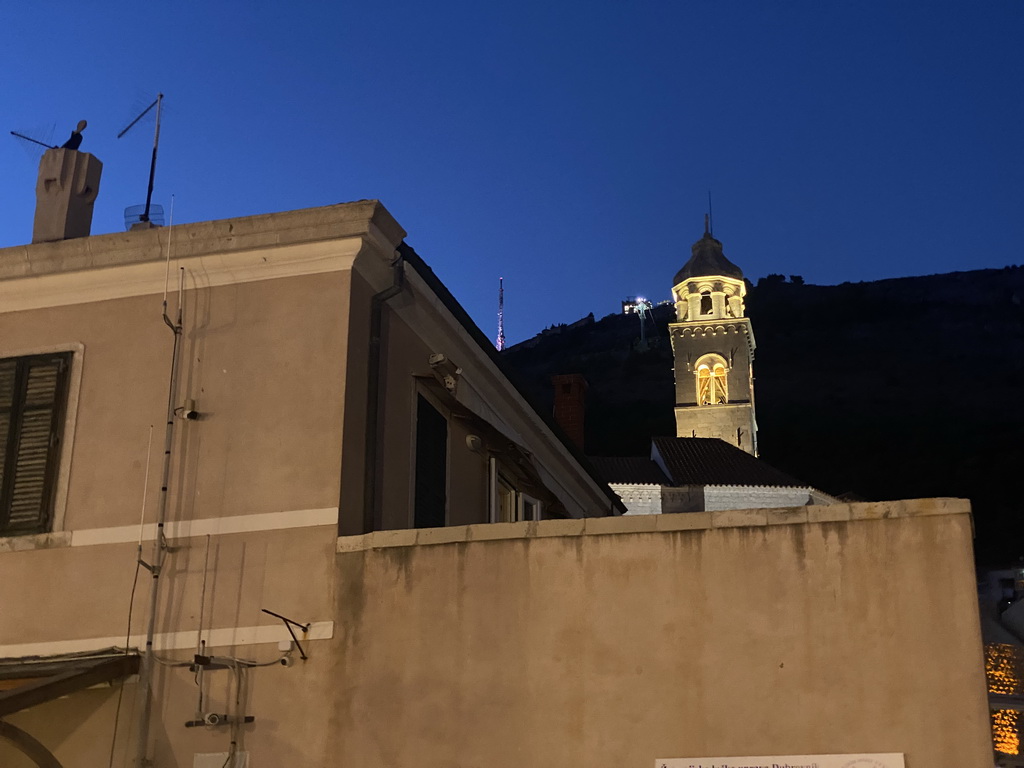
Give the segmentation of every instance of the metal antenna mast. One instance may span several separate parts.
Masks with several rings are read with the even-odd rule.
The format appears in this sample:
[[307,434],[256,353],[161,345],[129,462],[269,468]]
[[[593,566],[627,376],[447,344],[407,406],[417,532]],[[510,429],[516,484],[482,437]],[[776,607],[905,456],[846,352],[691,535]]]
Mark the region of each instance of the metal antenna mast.
[[56,146],[44,142],[17,131],[11,130],[10,134],[18,138],[49,149],[56,148]]
[[160,93],[155,100],[126,127],[116,136],[119,140],[148,113],[155,107],[156,111],[156,123],[149,176],[147,196],[144,211],[140,216],[140,221],[149,223],[152,197],[153,191],[160,131],[160,123],[163,94]]
[[505,343],[503,300],[503,278],[499,276],[498,322],[498,333],[496,343],[497,350],[501,351],[505,349]]
[[500,353],[505,347],[505,278],[498,278],[498,341],[495,345]]

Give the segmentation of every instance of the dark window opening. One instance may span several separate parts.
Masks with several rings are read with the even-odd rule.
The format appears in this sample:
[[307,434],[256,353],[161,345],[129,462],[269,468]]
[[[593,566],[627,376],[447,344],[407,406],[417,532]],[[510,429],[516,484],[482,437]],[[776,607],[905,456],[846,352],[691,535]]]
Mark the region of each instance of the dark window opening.
[[21,535],[49,531],[52,520],[53,495],[59,460],[61,431],[67,394],[67,383],[71,352],[0,360],[0,535]]
[[417,397],[414,515],[414,528],[442,527],[446,524],[447,460],[447,419],[421,395]]
[[713,310],[713,304],[711,295],[707,293],[701,293],[701,314],[703,315],[712,314]]

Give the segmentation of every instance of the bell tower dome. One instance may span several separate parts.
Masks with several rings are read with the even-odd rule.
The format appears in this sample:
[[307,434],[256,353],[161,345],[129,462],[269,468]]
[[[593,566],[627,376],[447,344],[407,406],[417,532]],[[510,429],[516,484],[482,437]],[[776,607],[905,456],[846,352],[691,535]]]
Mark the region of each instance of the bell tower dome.
[[675,412],[678,437],[708,437],[719,438],[757,456],[752,367],[755,344],[750,322],[745,313],[746,284],[741,270],[724,256],[722,243],[711,235],[706,216],[704,236],[691,247],[691,257],[675,276],[672,289],[677,319],[669,326],[673,352],[676,390]]

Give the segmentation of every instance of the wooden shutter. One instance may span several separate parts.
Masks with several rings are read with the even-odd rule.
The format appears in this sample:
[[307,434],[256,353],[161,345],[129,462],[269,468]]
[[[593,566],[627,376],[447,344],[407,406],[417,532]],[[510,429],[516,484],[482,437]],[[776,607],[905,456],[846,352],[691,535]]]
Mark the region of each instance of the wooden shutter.
[[13,359],[0,360],[0,525],[6,517],[6,506],[3,502],[6,496],[6,462],[7,456],[10,451],[8,447],[16,377],[17,361]]
[[43,355],[0,361],[0,432],[3,470],[0,479],[0,533],[9,535],[41,532],[49,529],[53,492],[59,455],[60,429],[63,418],[69,355]]

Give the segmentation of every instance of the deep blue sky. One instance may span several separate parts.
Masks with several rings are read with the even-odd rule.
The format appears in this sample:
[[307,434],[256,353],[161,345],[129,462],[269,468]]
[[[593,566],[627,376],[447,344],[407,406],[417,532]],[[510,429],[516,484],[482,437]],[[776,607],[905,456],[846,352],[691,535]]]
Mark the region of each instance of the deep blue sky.
[[506,278],[506,336],[515,343],[551,324],[611,313],[628,293],[667,299],[672,277],[701,233],[710,187],[716,235],[750,279],[776,271],[824,284],[1024,263],[1024,1],[969,2],[596,2],[391,2],[223,2],[130,3],[5,3],[0,15],[0,247],[30,241],[37,160],[7,130],[47,133],[60,144],[78,119],[89,119],[83,147],[105,162],[93,233],[123,230],[123,207],[144,201],[153,125],[139,126],[121,141],[114,135],[161,90],[166,96],[155,200],[167,207],[175,194],[175,222],[234,217],[368,198],[380,198],[409,233],[407,241],[423,255],[489,336],[494,336],[498,276]]

